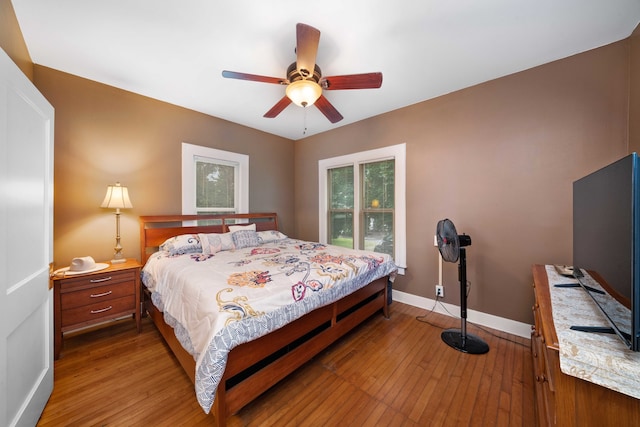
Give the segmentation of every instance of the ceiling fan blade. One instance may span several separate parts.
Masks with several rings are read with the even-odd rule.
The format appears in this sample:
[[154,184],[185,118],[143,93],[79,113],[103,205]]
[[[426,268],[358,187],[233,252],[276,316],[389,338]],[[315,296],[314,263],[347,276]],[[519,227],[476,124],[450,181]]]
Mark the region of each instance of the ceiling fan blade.
[[320,36],[320,31],[315,28],[305,24],[298,23],[296,27],[296,34],[297,38],[296,51],[297,58],[296,65],[298,71],[303,78],[306,78],[313,75],[314,71]]
[[346,75],[326,77],[321,79],[320,84],[325,90],[363,89],[381,88],[383,76],[381,72],[372,72],[374,73],[369,73]]
[[243,80],[254,81],[266,83],[283,84],[288,84],[288,81],[286,79],[264,76],[245,73],[236,72],[225,70],[222,71],[222,76],[226,78],[238,79]]
[[285,96],[280,100],[266,113],[265,113],[263,117],[268,118],[274,118],[282,112],[292,101],[286,96]]
[[322,94],[314,103],[317,107],[326,117],[331,123],[336,123],[343,119],[343,117],[328,100]]

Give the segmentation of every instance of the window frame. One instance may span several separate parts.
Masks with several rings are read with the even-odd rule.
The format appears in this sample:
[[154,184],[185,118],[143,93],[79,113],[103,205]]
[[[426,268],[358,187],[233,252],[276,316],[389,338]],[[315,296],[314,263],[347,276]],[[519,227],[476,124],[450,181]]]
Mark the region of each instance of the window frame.
[[[354,170],[354,246],[359,244],[361,228],[360,219],[362,209],[360,205],[361,201],[360,165],[373,162],[394,159],[394,208],[395,212],[394,223],[394,260],[399,269],[399,273],[403,275],[406,265],[406,143],[396,145],[318,160],[319,196],[319,242],[327,244],[328,218],[328,173],[329,169],[352,166]],[[355,235],[357,230],[358,236]]]
[[233,164],[237,164],[238,171],[236,170],[237,181],[234,188],[235,198],[235,206],[238,213],[248,213],[249,209],[249,155],[231,152],[203,146],[195,145],[184,142],[182,144],[182,215],[193,215],[197,214],[196,200],[196,169],[195,164],[198,159],[211,159],[214,164],[216,160],[225,165]]

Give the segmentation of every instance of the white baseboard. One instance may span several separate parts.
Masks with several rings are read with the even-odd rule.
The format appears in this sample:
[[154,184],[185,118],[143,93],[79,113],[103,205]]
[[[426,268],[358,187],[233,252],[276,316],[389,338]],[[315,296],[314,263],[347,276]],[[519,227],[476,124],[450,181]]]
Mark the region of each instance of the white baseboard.
[[[487,327],[505,332],[525,338],[530,338],[531,334],[531,325],[473,310],[467,308],[467,321],[474,324]],[[460,307],[455,305],[438,301],[438,304],[432,299],[422,297],[400,291],[394,290],[392,292],[393,300],[427,310],[431,310],[436,305],[432,311],[452,317],[460,318]]]

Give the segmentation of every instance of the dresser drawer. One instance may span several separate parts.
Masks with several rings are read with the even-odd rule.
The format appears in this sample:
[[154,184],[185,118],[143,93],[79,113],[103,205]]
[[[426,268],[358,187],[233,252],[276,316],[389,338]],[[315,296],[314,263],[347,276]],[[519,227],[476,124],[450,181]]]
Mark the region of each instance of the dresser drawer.
[[127,296],[135,296],[136,284],[134,280],[130,280],[124,282],[110,283],[100,286],[94,286],[87,288],[83,288],[69,292],[61,293],[61,303],[64,311],[77,307],[98,303]]
[[543,338],[534,327],[531,336],[531,347],[533,359],[534,387],[534,399],[536,410],[537,424],[541,426],[550,426],[555,425],[555,412],[556,414],[555,402],[554,379],[549,368],[549,354]]
[[134,294],[124,297],[101,301],[89,305],[68,309],[64,309],[61,314],[61,325],[63,331],[68,326],[77,327],[84,323],[90,324],[103,319],[108,319],[135,312],[136,308],[136,300]]

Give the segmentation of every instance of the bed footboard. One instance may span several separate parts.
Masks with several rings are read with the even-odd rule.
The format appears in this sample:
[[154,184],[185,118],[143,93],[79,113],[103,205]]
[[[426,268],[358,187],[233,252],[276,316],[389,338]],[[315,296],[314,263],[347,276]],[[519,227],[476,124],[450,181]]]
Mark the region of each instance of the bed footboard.
[[[388,277],[383,277],[334,303],[317,309],[273,332],[256,340],[248,342],[232,349],[229,355],[224,376],[218,387],[212,411],[217,426],[226,426],[226,419],[315,356],[334,342],[380,310],[385,317],[389,317],[387,296],[388,288]],[[153,304],[147,294],[145,298],[145,307],[154,323],[191,380],[195,383],[195,360],[182,347],[176,338],[171,327],[164,322],[163,315]]]

